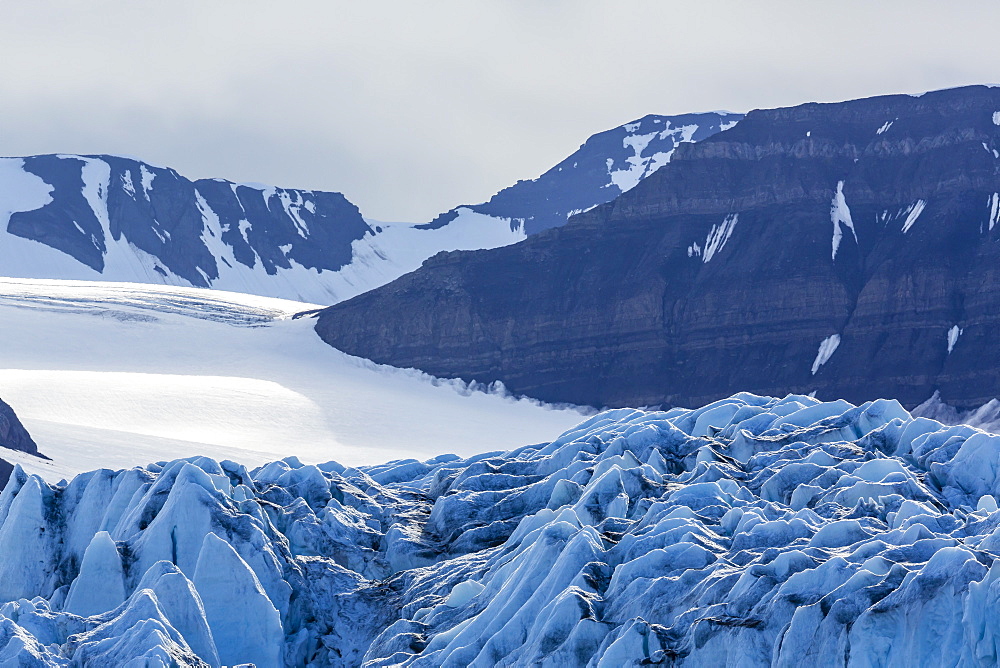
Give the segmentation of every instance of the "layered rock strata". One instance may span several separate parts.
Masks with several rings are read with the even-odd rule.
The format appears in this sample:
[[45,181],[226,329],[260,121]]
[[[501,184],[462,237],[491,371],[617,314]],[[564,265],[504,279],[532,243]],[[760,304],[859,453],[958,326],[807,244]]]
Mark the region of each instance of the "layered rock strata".
[[336,348],[380,362],[481,382],[501,381],[512,391],[546,400],[605,406],[644,405],[698,405],[743,389],[762,393],[811,392],[858,401],[890,395],[913,407],[939,390],[941,399],[962,409],[978,407],[1000,393],[1000,109],[1000,88],[970,87],[911,96],[903,95],[750,112],[737,126],[696,143],[679,145],[670,163],[615,200],[516,245],[491,251],[439,254],[396,282],[323,311],[316,326],[321,337]]

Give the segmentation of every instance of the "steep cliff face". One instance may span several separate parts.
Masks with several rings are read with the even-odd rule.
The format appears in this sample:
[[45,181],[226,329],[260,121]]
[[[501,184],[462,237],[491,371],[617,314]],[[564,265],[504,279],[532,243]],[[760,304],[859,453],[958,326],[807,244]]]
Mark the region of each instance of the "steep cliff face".
[[[14,411],[7,403],[0,399],[0,447],[6,448],[42,457],[38,451],[37,446],[21,423]],[[0,459],[0,488],[6,484],[13,470],[13,465],[4,459]]]
[[347,352],[394,365],[417,367],[436,375],[488,381],[501,380],[512,390],[547,400],[602,405],[700,404],[741,390],[770,394],[818,392],[818,396],[843,396],[854,401],[889,395],[912,407],[939,389],[943,400],[963,408],[985,403],[1000,391],[1000,89],[971,87],[911,96],[893,96],[752,112],[733,128],[696,143],[679,145],[670,163],[619,198],[516,245],[487,252],[438,254],[412,275],[322,312],[316,329],[327,342]]

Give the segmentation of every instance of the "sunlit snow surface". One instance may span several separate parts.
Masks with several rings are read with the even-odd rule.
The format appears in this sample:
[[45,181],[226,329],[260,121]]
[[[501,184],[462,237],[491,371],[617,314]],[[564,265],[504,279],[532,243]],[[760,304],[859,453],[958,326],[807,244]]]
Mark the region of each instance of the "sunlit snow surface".
[[743,666],[994,666],[999,659],[1000,519],[995,496],[1000,488],[1000,436],[911,416],[892,400],[859,405],[792,395],[781,400],[741,394],[699,409],[659,412],[619,409],[593,416],[548,444],[463,460],[451,457],[350,468],[334,463],[306,467],[292,458],[249,471],[238,464],[201,458],[121,471],[97,470],[56,488],[16,469],[0,503],[0,629],[0,659],[11,665],[216,665],[253,661],[260,666],[636,666],[640,665]]
[[331,349],[314,333],[312,318],[291,319],[291,315],[314,305],[208,290],[145,285],[11,279],[0,279],[0,397],[12,405],[52,464],[1,451],[0,456],[29,465],[52,481],[97,467],[122,467],[195,454],[237,459],[249,466],[293,454],[310,463],[335,459],[350,464],[369,464],[400,457],[426,457],[452,451],[463,456],[541,441],[581,420],[579,411],[544,408],[533,402],[468,390],[461,383],[436,380],[421,373],[378,366]]

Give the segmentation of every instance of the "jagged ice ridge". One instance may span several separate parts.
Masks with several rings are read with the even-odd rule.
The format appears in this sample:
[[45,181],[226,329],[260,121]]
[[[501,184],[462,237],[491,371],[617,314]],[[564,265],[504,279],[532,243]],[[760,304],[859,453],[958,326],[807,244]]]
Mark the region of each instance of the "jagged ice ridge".
[[1000,552],[1000,436],[911,416],[896,401],[878,400],[860,406],[793,395],[780,400],[741,393],[696,410],[612,410],[594,416],[548,444],[463,459],[446,455],[424,462],[406,460],[373,467],[306,466],[291,458],[250,471],[233,462],[194,458],[120,471],[96,470],[54,487],[16,468],[0,502],[0,663],[23,665],[286,665],[445,666],[548,665],[624,666],[669,663],[692,665],[997,665]]

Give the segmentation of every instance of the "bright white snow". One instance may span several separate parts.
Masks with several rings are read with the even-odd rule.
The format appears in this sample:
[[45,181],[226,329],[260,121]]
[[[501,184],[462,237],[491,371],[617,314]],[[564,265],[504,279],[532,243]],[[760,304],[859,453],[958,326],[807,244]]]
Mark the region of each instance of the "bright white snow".
[[1000,220],[1000,193],[994,193],[988,203],[990,209],[988,229],[992,230]]
[[993,113],[992,119],[994,124],[998,126],[1000,126],[1000,111],[998,111]]
[[534,402],[469,390],[458,381],[439,381],[421,373],[381,366],[335,351],[315,335],[312,318],[290,319],[290,315],[314,305],[209,290],[126,284],[0,279],[0,395],[15,408],[44,453],[55,459],[55,466],[40,462],[31,470],[46,471],[51,480],[96,466],[119,467],[195,454],[237,459],[252,464],[294,453],[306,461],[340,460],[354,465],[397,457],[426,456],[447,450],[466,455],[519,443],[533,443],[580,420],[579,411],[544,408]]
[[827,362],[832,356],[840,344],[841,338],[839,334],[834,334],[824,339],[820,344],[816,357],[812,365],[811,370],[812,375],[816,374],[821,366]]
[[953,325],[948,331],[947,336],[947,351],[949,355],[953,351],[954,347],[963,331],[964,330],[957,325]]
[[836,192],[831,204],[831,220],[833,224],[832,249],[832,259],[835,260],[842,238],[844,234],[842,226],[849,228],[856,244],[857,242],[857,236],[851,216],[851,213],[846,201],[843,191],[844,181],[838,181]]

